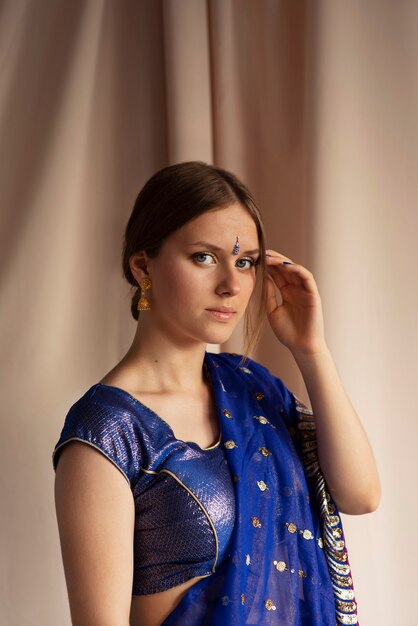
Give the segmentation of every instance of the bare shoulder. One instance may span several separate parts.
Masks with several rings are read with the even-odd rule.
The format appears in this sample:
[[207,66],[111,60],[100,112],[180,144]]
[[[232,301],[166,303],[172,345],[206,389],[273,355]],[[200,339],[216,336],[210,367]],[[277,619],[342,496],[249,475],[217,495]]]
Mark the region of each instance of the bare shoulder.
[[124,387],[131,387],[138,378],[138,373],[136,369],[126,364],[123,359],[118,363],[108,372],[103,376],[99,383],[103,384]]
[[72,441],[64,446],[56,471],[55,488],[55,499],[62,554],[73,623],[129,624],[129,613],[132,593],[133,561],[132,547],[134,526],[134,504],[130,486],[121,472],[95,448],[80,441]]

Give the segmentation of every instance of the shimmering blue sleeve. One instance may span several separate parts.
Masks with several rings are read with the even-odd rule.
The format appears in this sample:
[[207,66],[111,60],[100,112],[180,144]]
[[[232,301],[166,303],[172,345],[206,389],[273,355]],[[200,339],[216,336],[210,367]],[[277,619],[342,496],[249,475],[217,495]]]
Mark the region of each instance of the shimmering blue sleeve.
[[66,443],[76,440],[81,441],[95,448],[108,458],[123,474],[132,487],[136,484],[139,476],[141,459],[140,436],[138,424],[129,407],[122,402],[118,404],[108,399],[101,389],[94,386],[71,407],[67,415],[59,440],[54,449],[52,457],[54,469],[56,470],[61,450]]

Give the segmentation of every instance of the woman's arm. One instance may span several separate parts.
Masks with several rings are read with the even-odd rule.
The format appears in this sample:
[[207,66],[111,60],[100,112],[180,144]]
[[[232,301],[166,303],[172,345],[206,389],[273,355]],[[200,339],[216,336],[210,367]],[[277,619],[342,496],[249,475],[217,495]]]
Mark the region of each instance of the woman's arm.
[[345,391],[328,348],[321,352],[310,355],[296,355],[295,359],[303,376],[315,417],[319,462],[331,493],[340,511],[349,514],[360,514],[372,512],[377,508],[380,500],[380,484],[374,456],[366,434],[358,417]]
[[133,559],[134,503],[129,484],[120,471],[93,447],[74,440],[65,445],[61,451],[56,472],[55,487],[55,499],[62,554],[73,626],[128,626],[132,593]]
[[[349,514],[360,514],[370,512],[377,508],[380,498],[380,483],[373,453],[364,429],[344,389],[325,339],[321,299],[313,275],[304,267],[291,262],[281,254],[268,250],[267,262],[269,277],[267,288],[266,306],[268,319],[277,338],[290,349],[303,376],[316,420],[319,461],[330,491],[340,511]],[[282,297],[282,304],[277,303],[275,286],[279,289]]]

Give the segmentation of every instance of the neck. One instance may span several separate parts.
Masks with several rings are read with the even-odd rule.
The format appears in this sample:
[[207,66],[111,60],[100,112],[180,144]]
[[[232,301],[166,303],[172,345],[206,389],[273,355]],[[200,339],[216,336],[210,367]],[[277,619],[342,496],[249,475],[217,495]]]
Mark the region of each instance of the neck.
[[206,344],[191,340],[186,343],[184,339],[176,341],[172,336],[168,338],[159,328],[157,332],[146,319],[138,322],[136,333],[131,346],[120,364],[132,381],[141,381],[139,386],[146,387],[150,393],[167,392],[194,392],[202,386],[203,379],[202,368],[206,348]]

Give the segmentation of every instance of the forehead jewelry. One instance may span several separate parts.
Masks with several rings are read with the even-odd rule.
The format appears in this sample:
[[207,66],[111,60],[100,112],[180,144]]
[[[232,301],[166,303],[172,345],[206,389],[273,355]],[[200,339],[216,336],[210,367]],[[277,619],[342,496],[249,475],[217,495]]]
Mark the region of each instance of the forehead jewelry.
[[240,250],[239,239],[238,235],[237,237],[236,235],[236,241],[233,248],[232,254],[234,255],[238,255]]

